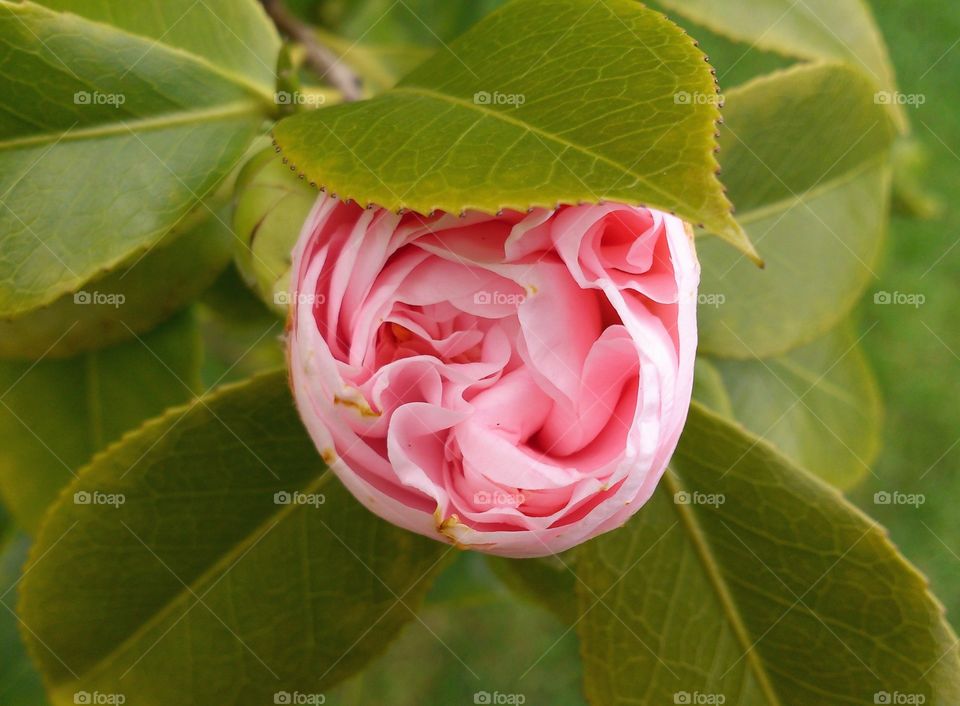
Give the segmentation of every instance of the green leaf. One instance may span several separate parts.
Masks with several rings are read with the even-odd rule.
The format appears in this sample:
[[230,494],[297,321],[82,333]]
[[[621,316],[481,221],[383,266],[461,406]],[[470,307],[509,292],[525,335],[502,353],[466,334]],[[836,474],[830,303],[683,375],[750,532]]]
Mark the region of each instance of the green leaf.
[[[403,624],[409,621],[450,548],[382,522],[354,500],[329,471],[302,426],[290,397],[284,370],[222,389],[150,422],[95,459],[52,507],[38,536],[23,587],[21,614],[29,628],[26,637],[56,704],[71,703],[75,691],[122,692],[144,704],[220,705],[271,703],[278,692],[319,694],[380,652]],[[77,492],[124,498],[119,506],[73,503]],[[302,493],[303,502],[279,503],[277,493]]]
[[[507,700],[511,695],[522,695],[527,705],[585,706],[581,688],[582,671],[576,636],[570,622],[560,621],[549,612],[511,595],[491,574],[480,555],[466,551],[444,571],[419,613],[421,621],[411,624],[383,656],[327,694],[327,704],[388,704],[392,706],[432,706],[483,703],[483,693],[492,695],[487,703],[522,703],[518,698]],[[449,587],[440,587],[443,582],[462,583],[452,595]],[[575,608],[575,597],[571,591],[569,597]]]
[[198,312],[205,353],[202,377],[205,387],[210,389],[224,382],[237,382],[253,375],[282,367],[287,359],[283,342],[284,321],[259,300],[243,281],[235,267],[229,267],[199,301]]
[[48,706],[40,676],[31,663],[21,639],[15,609],[17,601],[17,585],[21,577],[21,568],[26,559],[29,541],[24,535],[14,535],[8,539],[0,533],[0,702],[18,706]]
[[890,176],[887,158],[894,131],[884,108],[873,101],[873,88],[859,73],[843,65],[804,65],[762,78],[728,92],[721,151],[728,189],[739,209],[738,217],[764,258],[767,268],[761,271],[716,240],[704,239],[697,244],[703,271],[700,292],[707,297],[699,308],[701,352],[724,357],[751,358],[777,355],[821,337],[847,316],[875,274],[886,223]]
[[[924,93],[929,101],[916,112],[922,119],[914,137],[929,151],[930,161],[922,168],[923,182],[944,199],[942,219],[924,222],[895,216],[892,221],[890,243],[880,280],[872,287],[874,292],[922,294],[927,298],[922,307],[878,305],[875,295],[865,297],[859,312],[865,324],[876,325],[864,340],[871,362],[877,371],[888,409],[883,451],[875,467],[878,478],[870,477],[857,492],[857,501],[883,521],[895,542],[929,574],[933,585],[946,604],[955,629],[960,627],[960,572],[954,555],[960,547],[960,512],[956,511],[960,488],[960,443],[955,444],[960,428],[960,412],[954,380],[960,379],[960,328],[957,324],[957,275],[960,270],[960,247],[954,247],[960,228],[960,200],[953,196],[960,181],[960,163],[952,153],[960,143],[960,93],[956,90],[960,51],[943,52],[960,36],[960,18],[956,6],[923,0],[917,3],[873,3],[895,59],[903,90],[911,94]],[[875,492],[923,493],[927,502],[918,508],[899,504],[876,504]]]
[[647,204],[705,225],[749,253],[751,248],[730,213],[730,207],[715,176],[715,125],[720,115],[714,100],[682,100],[681,95],[714,97],[717,88],[703,56],[687,35],[661,15],[629,0],[516,0],[493,13],[408,75],[394,88],[368,101],[331,107],[287,118],[277,125],[273,134],[286,159],[310,180],[343,197],[392,209],[408,208],[418,212],[517,209],[605,199]]
[[575,574],[568,564],[573,557],[562,559],[555,557],[528,559],[508,559],[500,557],[488,556],[487,561],[500,579],[519,596],[523,597],[550,610],[566,625],[574,624],[578,616],[574,590]]
[[149,331],[183,308],[209,286],[228,263],[233,252],[235,239],[225,220],[228,214],[214,211],[205,203],[183,220],[149,252],[135,256],[129,263],[85,284],[81,291],[65,295],[46,307],[29,312],[10,321],[0,321],[0,357],[36,359],[43,357],[60,358],[118,343]]
[[701,24],[696,23],[660,3],[651,0],[645,4],[667,15],[696,40],[700,47],[708,56],[710,64],[716,70],[718,83],[724,91],[750,80],[771,72],[786,68],[797,60],[775,53],[766,51],[752,44],[748,45],[712,31]]
[[721,416],[730,418],[734,416],[733,408],[721,374],[713,362],[702,356],[696,358],[693,392],[693,398],[705,406],[716,412]]
[[402,44],[394,42],[379,44],[351,40],[320,29],[314,29],[320,40],[353,69],[364,81],[366,87],[376,93],[392,87],[403,76],[434,53],[431,49],[410,44]]
[[186,400],[198,389],[200,357],[198,332],[192,314],[184,313],[138,340],[65,359],[34,362],[0,362],[0,493],[18,522],[30,532],[36,531],[43,513],[72,475],[98,451],[140,422]]
[[437,47],[457,37],[488,14],[504,4],[504,0],[473,0],[467,3],[453,3],[446,0],[405,0],[401,3],[384,0],[325,0],[325,4],[335,6],[340,5],[339,14],[335,21],[338,31],[345,36],[355,40],[360,39],[376,43],[401,41],[415,45]]
[[922,696],[928,704],[960,703],[960,669],[954,636],[945,622],[942,608],[928,592],[925,579],[897,553],[881,528],[846,502],[839,493],[777,454],[770,446],[694,403],[672,468],[653,497],[624,529],[606,535],[576,550],[582,620],[579,624],[588,700],[593,704],[668,703],[683,693],[739,706],[824,706],[878,703],[882,693]]
[[[0,114],[0,245],[0,316],[9,317],[50,303],[154,245],[234,168],[272,106],[263,86],[236,75],[163,39],[157,39],[28,3],[0,2],[0,67],[0,94],[4,109]],[[202,40],[212,47],[235,35],[228,26]],[[120,10],[122,18],[135,11]]]
[[718,360],[714,362],[731,401],[733,416],[753,433],[767,440],[800,465],[843,490],[854,486],[868,474],[881,445],[882,406],[876,382],[857,339],[845,325],[821,339],[778,358],[750,361]]
[[280,37],[258,0],[138,0],[134,3],[117,0],[35,0],[40,4],[57,11],[67,12],[116,27],[128,33],[158,41],[203,60],[237,84],[254,83],[260,92],[273,93],[277,57],[280,47]]
[[[728,36],[759,48],[809,60],[840,60],[854,67],[870,79],[874,87],[892,93],[896,91],[896,81],[886,46],[865,0],[755,0],[745,3],[730,3],[723,0],[659,0],[660,4],[720,34]],[[891,114],[902,130],[908,125],[902,107],[893,103]]]

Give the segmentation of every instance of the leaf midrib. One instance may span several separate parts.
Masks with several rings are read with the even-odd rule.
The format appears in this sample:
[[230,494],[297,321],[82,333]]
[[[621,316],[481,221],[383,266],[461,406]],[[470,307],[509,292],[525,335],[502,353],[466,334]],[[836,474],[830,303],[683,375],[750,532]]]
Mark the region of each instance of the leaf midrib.
[[[83,671],[78,680],[93,678],[109,669],[111,665],[153,627],[160,624],[181,603],[193,596],[204,596],[201,590],[208,582],[220,576],[222,572],[260,540],[275,526],[297,511],[310,509],[306,506],[292,504],[279,506],[278,511],[268,515],[248,533],[235,542],[212,563],[207,570],[197,575],[194,579],[181,582],[187,585],[172,594],[171,598],[137,626],[135,630],[100,658],[95,664]],[[330,481],[334,474],[326,467],[321,474],[298,491],[309,494],[321,489]],[[60,682],[59,691],[68,697],[74,693],[74,684],[69,681]],[[188,410],[178,410],[176,414],[188,414],[203,403],[198,402],[192,404]],[[168,415],[162,419],[168,419],[174,415]]]
[[89,139],[107,138],[132,133],[136,133],[215,121],[249,114],[252,118],[258,113],[259,105],[253,101],[236,101],[218,107],[167,113],[153,117],[139,118],[72,130],[44,133],[31,136],[0,141],[0,152],[56,142],[71,142]]
[[[418,86],[399,86],[389,90],[385,95],[410,94],[430,98],[488,116],[493,117],[538,136],[552,141],[582,154],[588,157],[604,163],[635,179],[653,192],[665,199],[665,206],[674,202],[674,198],[657,186],[646,177],[619,162],[529,123],[509,116],[504,113],[484,107],[454,96]],[[695,206],[677,199],[675,203],[685,209],[695,211]]]
[[692,544],[707,577],[717,596],[724,614],[744,652],[744,659],[750,665],[761,691],[771,706],[783,706],[770,680],[765,667],[756,657],[755,644],[751,639],[732,594],[703,531],[693,511],[693,505],[684,505],[671,501],[676,493],[684,489],[674,471],[668,469],[661,480],[661,484],[668,495],[668,503],[673,506],[679,517],[682,525]]

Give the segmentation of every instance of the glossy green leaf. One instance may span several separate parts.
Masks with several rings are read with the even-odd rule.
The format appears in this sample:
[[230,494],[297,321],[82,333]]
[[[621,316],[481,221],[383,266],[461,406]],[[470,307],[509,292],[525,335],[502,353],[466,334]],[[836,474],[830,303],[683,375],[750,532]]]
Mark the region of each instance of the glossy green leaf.
[[[239,78],[208,58],[167,42],[168,33],[139,34],[26,2],[14,3],[0,0],[0,103],[0,203],[0,316],[9,317],[50,303],[153,246],[234,168],[272,107],[272,97],[262,85]],[[234,42],[235,30],[225,25],[218,31],[196,36],[210,48]],[[116,3],[103,3],[102,8],[117,6],[121,19],[133,14]]]
[[[331,474],[300,423],[282,371],[227,387],[152,421],[95,459],[51,509],[39,534],[23,586],[21,616],[30,629],[25,635],[57,705],[71,702],[76,691],[128,694],[142,704],[218,705],[272,703],[281,693],[319,694],[383,650],[402,625],[410,620],[438,568],[453,549],[382,522],[355,501]],[[124,499],[114,504],[75,504],[76,492],[83,498]]]
[[422,213],[475,209],[488,212],[606,199],[647,204],[705,225],[749,252],[750,246],[730,214],[730,207],[715,176],[716,86],[705,59],[689,37],[660,14],[630,0],[516,0],[493,13],[386,92],[369,101],[336,106],[287,118],[277,125],[273,134],[286,159],[310,180],[343,197],[392,209],[408,208]]
[[780,357],[753,361],[717,360],[715,364],[731,402],[732,416],[753,433],[767,440],[800,465],[842,489],[850,488],[867,475],[881,445],[882,405],[874,377],[856,337],[844,326],[815,342]]
[[[750,2],[732,3],[721,0],[658,0],[662,5],[713,30],[762,49],[810,60],[841,60],[852,66],[869,78],[875,87],[892,94],[896,92],[896,81],[886,46],[865,0],[754,0]],[[902,129],[906,127],[906,119],[902,107],[891,101],[892,114]]]
[[0,493],[18,522],[31,533],[35,531],[45,510],[78,469],[98,451],[147,418],[161,413],[166,407],[181,403],[198,391],[200,359],[199,339],[194,319],[188,311],[137,340],[67,359],[32,362],[0,362]]
[[238,84],[251,83],[261,92],[272,92],[275,82],[275,71],[280,42],[276,29],[257,0],[138,0],[134,3],[121,0],[35,0],[40,4],[57,11],[67,12],[116,27],[134,35],[145,37],[184,51],[202,60]]
[[886,225],[890,175],[886,157],[894,133],[886,111],[873,101],[873,88],[859,73],[843,65],[805,65],[762,78],[727,92],[721,153],[729,192],[738,206],[738,216],[767,264],[761,271],[716,240],[704,239],[697,244],[701,264],[700,351],[723,357],[749,358],[774,356],[821,337],[846,317],[875,273]]
[[13,535],[8,538],[0,528],[0,703],[16,706],[48,706],[41,680],[28,656],[20,635],[18,620],[15,613],[18,593],[18,583],[21,577],[21,568],[26,559],[30,539],[21,535]]
[[167,234],[163,240],[145,254],[137,254],[129,263],[83,285],[81,291],[64,295],[49,306],[29,312],[11,321],[0,321],[0,358],[60,358],[118,343],[149,331],[184,307],[210,285],[227,264],[233,252],[235,239],[226,221],[227,213],[210,210],[212,206],[202,205]]
[[912,696],[930,705],[960,702],[960,670],[955,637],[945,622],[942,608],[928,592],[926,582],[897,552],[880,527],[847,503],[836,491],[780,456],[770,446],[694,403],[672,468],[649,503],[621,530],[606,535],[577,549],[577,573],[586,586],[578,588],[582,618],[579,624],[588,700],[593,704],[674,703],[690,694],[689,703],[724,703],[740,706],[798,706],[884,703],[885,694]]

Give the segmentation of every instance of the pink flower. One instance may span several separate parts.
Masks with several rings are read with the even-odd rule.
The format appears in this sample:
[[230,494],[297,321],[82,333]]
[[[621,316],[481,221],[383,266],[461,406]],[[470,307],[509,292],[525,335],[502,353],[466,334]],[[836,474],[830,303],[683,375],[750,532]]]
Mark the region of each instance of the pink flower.
[[677,443],[690,403],[696,342],[696,305],[699,270],[688,229],[675,216],[613,203],[517,213],[420,216],[359,207],[324,195],[318,200],[303,229],[294,256],[289,356],[292,384],[299,411],[320,452],[347,487],[369,510],[404,528],[460,546],[505,556],[526,557],[556,553],[623,524],[651,496]]

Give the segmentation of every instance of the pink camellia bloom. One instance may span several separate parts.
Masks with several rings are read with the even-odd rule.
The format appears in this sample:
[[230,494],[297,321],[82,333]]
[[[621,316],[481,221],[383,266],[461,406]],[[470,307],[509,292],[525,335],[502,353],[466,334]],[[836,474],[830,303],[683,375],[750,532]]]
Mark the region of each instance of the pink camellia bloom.
[[368,509],[398,526],[463,547],[511,557],[539,556],[559,552],[624,523],[652,494],[678,441],[690,403],[696,343],[696,306],[699,269],[689,232],[682,220],[655,210],[610,204],[487,214],[421,216],[360,207],[323,194],[307,220],[294,253],[289,361],[294,395],[305,425],[334,472]]

